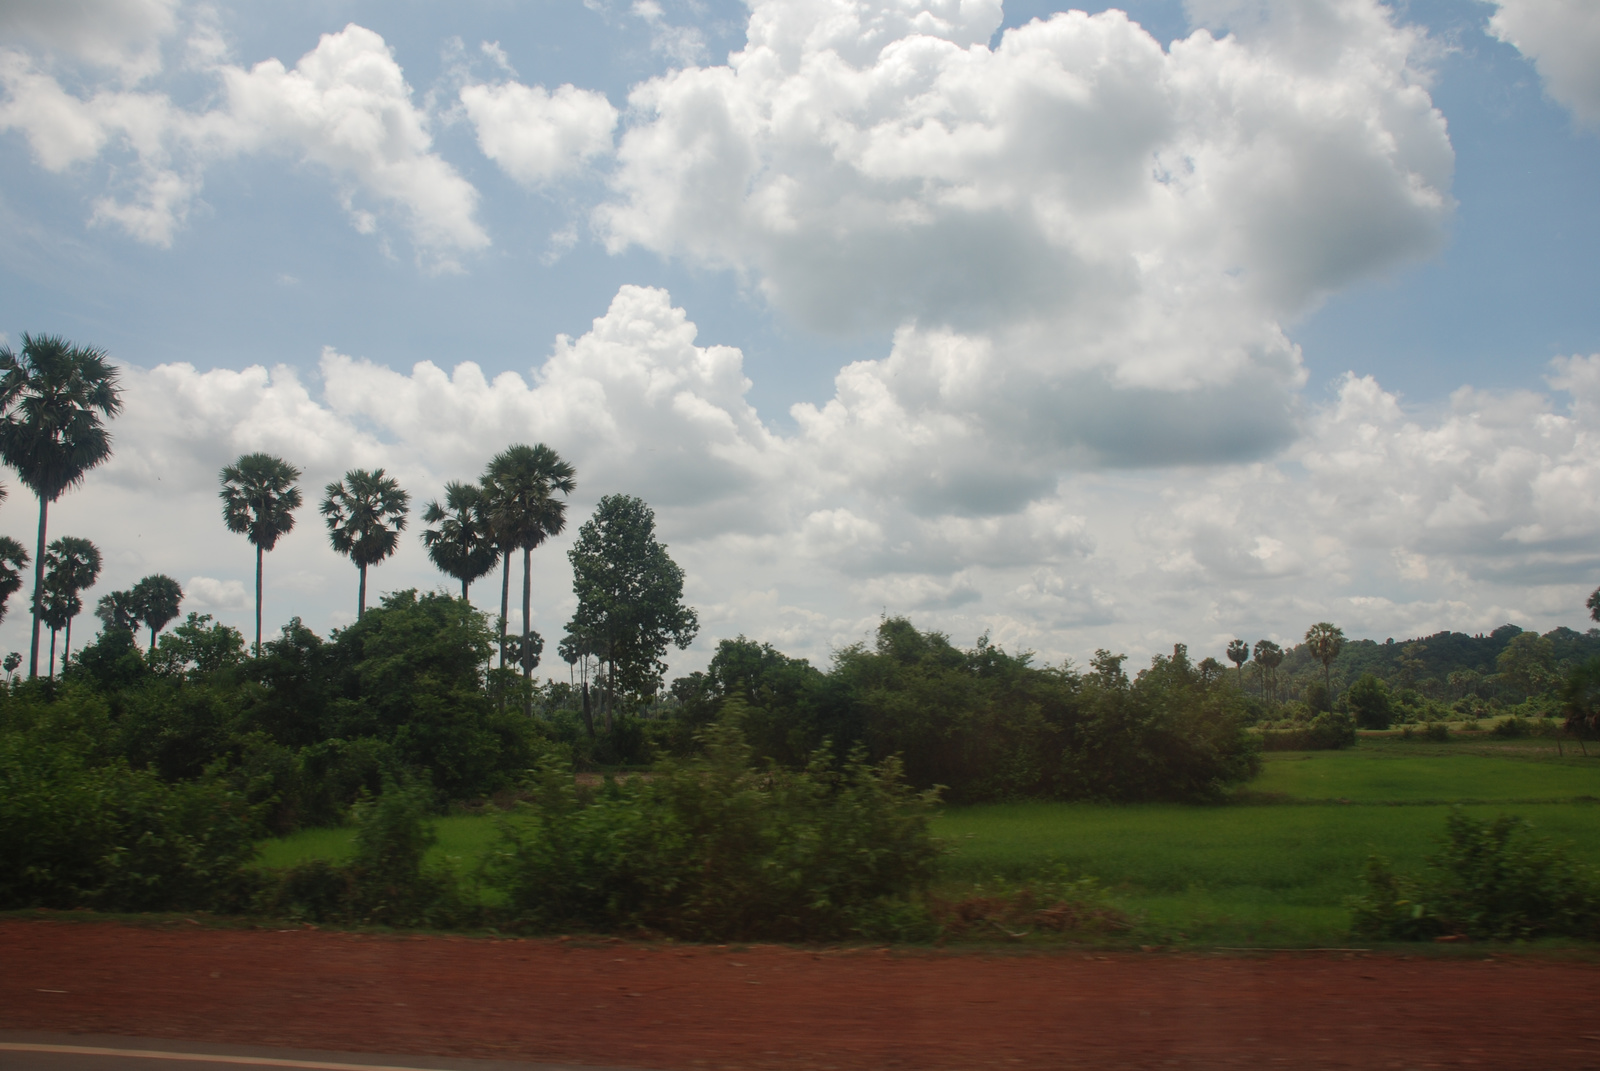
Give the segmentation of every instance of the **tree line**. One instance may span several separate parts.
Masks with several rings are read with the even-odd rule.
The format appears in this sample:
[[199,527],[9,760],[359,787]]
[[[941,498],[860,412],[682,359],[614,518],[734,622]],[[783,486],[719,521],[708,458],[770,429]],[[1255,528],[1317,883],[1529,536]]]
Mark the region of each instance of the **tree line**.
[[[0,620],[30,561],[34,564],[28,677],[39,676],[42,627],[50,630],[48,676],[55,677],[56,632],[66,631],[63,666],[71,659],[71,625],[82,609],[82,593],[98,581],[103,557],[91,541],[69,536],[47,543],[49,506],[112,456],[107,422],[123,409],[117,372],[103,352],[53,336],[24,334],[20,351],[0,346],[0,456],[39,499],[38,545],[32,556],[17,540],[0,536]],[[570,553],[579,605],[560,644],[563,658],[584,670],[585,711],[591,670],[599,689],[599,707],[608,724],[619,694],[647,693],[661,678],[666,647],[691,643],[698,626],[694,611],[682,605],[682,573],[654,536],[654,512],[632,495],[604,497]],[[422,512],[422,541],[433,564],[461,584],[461,598],[468,601],[471,584],[500,566],[502,583],[497,645],[501,672],[520,670],[527,694],[545,642],[531,626],[532,552],[566,528],[566,499],[576,488],[575,468],[547,445],[514,444],[492,458],[477,481],[447,483],[443,502],[430,501]],[[382,469],[356,469],[326,486],[319,505],[332,548],[357,566],[357,621],[366,613],[368,570],[393,555],[410,516],[411,495]],[[254,656],[261,656],[265,557],[293,527],[303,502],[299,468],[280,457],[258,452],[243,455],[219,471],[223,520],[228,530],[244,535],[256,551]],[[159,632],[178,615],[184,592],[175,580],[159,573],[101,598],[96,613],[107,630],[150,629],[150,653],[155,654]],[[513,557],[522,556],[521,631],[508,632]],[[7,658],[6,672],[15,672],[22,658]]]

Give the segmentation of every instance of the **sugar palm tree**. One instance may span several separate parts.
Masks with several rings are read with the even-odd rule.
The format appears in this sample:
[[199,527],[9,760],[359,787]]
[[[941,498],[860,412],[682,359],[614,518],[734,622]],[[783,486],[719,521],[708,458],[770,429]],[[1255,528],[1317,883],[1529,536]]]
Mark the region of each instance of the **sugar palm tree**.
[[94,614],[102,621],[103,631],[135,631],[140,623],[137,605],[131,591],[114,591],[100,597]]
[[178,615],[184,593],[176,580],[163,574],[155,574],[141,579],[132,589],[131,593],[139,619],[150,629],[150,650],[154,652],[157,635],[161,629]]
[[0,458],[15,469],[22,481],[39,499],[39,514],[34,581],[30,676],[36,676],[38,667],[48,505],[83,480],[88,471],[111,457],[111,440],[102,418],[110,419],[123,408],[116,370],[100,350],[74,346],[57,336],[24,334],[20,352],[0,346]]
[[1277,685],[1276,670],[1283,660],[1284,653],[1279,645],[1272,641],[1264,639],[1257,642],[1254,649],[1255,661],[1263,670],[1263,686],[1269,702],[1275,702]]
[[1327,690],[1330,705],[1333,697],[1331,687],[1331,662],[1336,659],[1340,652],[1345,638],[1340,628],[1328,622],[1319,622],[1310,627],[1305,634],[1305,641],[1311,654],[1325,666],[1325,686]]
[[302,505],[302,495],[295,483],[301,476],[301,470],[281,459],[263,452],[243,455],[219,473],[224,520],[229,530],[246,536],[256,549],[256,569],[255,654],[260,657],[262,627],[263,563],[264,553],[273,549],[279,539],[293,529],[295,520],[292,512]]
[[1235,663],[1238,674],[1239,685],[1242,691],[1244,686],[1243,682],[1242,669],[1244,663],[1249,660],[1251,652],[1249,642],[1236,638],[1227,645],[1226,653],[1228,658]]
[[82,609],[81,593],[94,585],[99,577],[102,565],[101,553],[91,541],[82,537],[60,537],[48,545],[46,556],[47,587],[49,577],[53,575],[69,597],[62,665],[66,666],[70,658],[70,637],[72,622]]
[[[523,587],[522,640],[519,650],[525,653],[531,649],[531,551],[565,528],[565,502],[553,496],[570,494],[575,488],[575,469],[548,446],[516,444],[492,458],[483,481],[488,500],[487,510],[497,546],[501,549],[509,568],[509,550],[520,549],[523,555]],[[524,678],[531,677],[533,658],[521,657]],[[503,593],[502,633],[504,637],[506,600]],[[504,663],[504,642],[502,638],[502,667]]]
[[428,503],[422,514],[422,521],[432,526],[420,533],[429,557],[442,572],[460,581],[463,601],[468,600],[470,584],[488,574],[496,565],[498,556],[484,511],[484,494],[482,488],[475,484],[452,482],[446,484],[444,506],[436,500]]
[[48,661],[48,675],[53,679],[56,674],[56,642],[58,632],[69,626],[71,619],[83,609],[81,599],[65,587],[60,575],[47,572],[45,580],[45,592],[41,608],[41,617],[50,634]]
[[410,495],[380,468],[370,472],[358,469],[347,472],[343,480],[328,484],[321,507],[334,549],[352,560],[359,569],[358,620],[364,613],[367,569],[393,554],[397,546],[399,532],[406,526]]

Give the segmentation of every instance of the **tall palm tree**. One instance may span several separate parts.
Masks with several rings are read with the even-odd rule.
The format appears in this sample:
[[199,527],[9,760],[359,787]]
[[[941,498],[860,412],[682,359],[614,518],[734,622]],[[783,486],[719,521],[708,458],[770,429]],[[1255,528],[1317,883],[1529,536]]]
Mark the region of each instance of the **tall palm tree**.
[[1340,628],[1328,622],[1319,622],[1310,627],[1305,634],[1305,641],[1312,655],[1325,665],[1325,685],[1328,695],[1328,700],[1331,706],[1333,695],[1331,688],[1331,662],[1336,659],[1340,652],[1345,638]]
[[[509,567],[509,550],[520,549],[523,554],[523,623],[520,651],[530,651],[531,615],[531,551],[564,529],[566,502],[555,498],[555,494],[570,495],[575,488],[575,469],[543,443],[531,446],[516,444],[491,459],[484,479],[491,527]],[[520,658],[525,679],[532,676],[532,659]],[[504,599],[503,595],[502,632],[504,636]],[[504,645],[502,641],[502,667],[504,663]]]
[[165,625],[178,615],[184,593],[176,580],[163,574],[155,574],[141,579],[133,588],[131,592],[139,619],[150,629],[150,650],[154,652],[157,635]]
[[1272,641],[1264,639],[1256,643],[1254,653],[1257,664],[1264,669],[1263,686],[1269,702],[1276,702],[1277,696],[1276,670],[1283,660],[1284,653],[1279,645]]
[[41,607],[41,617],[50,634],[48,661],[48,676],[54,678],[56,674],[56,642],[58,632],[67,627],[72,618],[83,609],[81,599],[74,593],[68,591],[58,574],[54,575],[47,572],[45,580],[45,592]]
[[117,373],[102,350],[74,346],[57,336],[23,334],[20,353],[0,346],[0,458],[17,470],[20,478],[39,498],[39,514],[34,581],[30,676],[37,676],[48,505],[83,480],[87,472],[110,458],[112,440],[101,418],[112,418],[123,408]]
[[46,555],[47,577],[54,574],[70,599],[68,604],[69,611],[65,627],[65,642],[62,665],[66,666],[70,658],[70,637],[72,622],[82,609],[81,592],[93,586],[98,579],[102,565],[101,553],[91,541],[82,537],[60,537],[50,543]]
[[255,654],[260,657],[262,625],[262,581],[264,553],[273,549],[278,539],[292,530],[295,522],[293,511],[302,505],[302,495],[295,483],[301,476],[301,470],[281,459],[263,452],[243,455],[219,472],[224,520],[229,530],[246,536],[256,549],[256,573]]
[[1242,692],[1244,687],[1242,672],[1243,664],[1250,659],[1250,647],[1249,642],[1236,638],[1227,645],[1226,653],[1228,658],[1235,663],[1238,674],[1239,685]]
[[474,484],[451,482],[446,484],[444,506],[436,500],[428,502],[421,519],[427,524],[438,526],[425,529],[420,535],[430,558],[441,571],[461,582],[462,600],[468,600],[470,584],[491,572],[497,563],[498,555],[484,510],[485,499],[482,488]]
[[397,546],[398,534],[406,526],[410,495],[380,468],[370,472],[358,469],[347,472],[343,480],[328,484],[321,507],[334,549],[352,560],[359,569],[358,620],[364,615],[367,569],[393,554]]

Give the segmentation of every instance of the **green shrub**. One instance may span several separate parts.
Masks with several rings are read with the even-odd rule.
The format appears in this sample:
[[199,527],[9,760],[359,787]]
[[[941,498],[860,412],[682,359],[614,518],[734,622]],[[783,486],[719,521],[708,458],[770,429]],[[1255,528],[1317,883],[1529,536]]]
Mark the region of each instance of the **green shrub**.
[[1446,819],[1446,835],[1441,852],[1429,859],[1427,871],[1419,879],[1395,874],[1383,859],[1370,858],[1364,876],[1365,893],[1351,901],[1356,934],[1367,937],[1414,941],[1450,934],[1482,939],[1526,939],[1541,936],[1600,937],[1600,882],[1592,871],[1571,861],[1562,849],[1533,834],[1528,823],[1513,815],[1481,823],[1456,810]]
[[1370,730],[1388,730],[1393,720],[1393,706],[1387,686],[1371,672],[1361,676],[1346,694],[1348,706],[1359,728]]
[[170,785],[148,771],[130,769],[122,759],[92,766],[76,749],[15,732],[0,734],[0,908],[39,907],[138,911],[227,909],[248,896],[249,879],[243,867],[255,856],[256,814],[243,797],[217,777]]
[[1501,721],[1495,725],[1492,731],[1495,736],[1506,738],[1520,738],[1533,735],[1534,724],[1520,717],[1512,716]]
[[1332,750],[1352,746],[1356,743],[1355,722],[1348,713],[1325,712],[1315,716],[1309,723],[1296,728],[1263,733],[1262,749],[1269,751],[1310,750]]
[[932,925],[916,896],[931,877],[938,848],[927,830],[935,795],[908,789],[895,759],[871,767],[859,749],[836,771],[826,750],[819,750],[804,769],[757,768],[739,725],[744,706],[733,700],[719,721],[701,733],[705,757],[689,761],[663,760],[649,774],[609,780],[599,792],[580,793],[568,766],[550,758],[541,764],[528,789],[532,802],[502,826],[501,842],[485,865],[486,880],[504,891],[517,923],[537,930],[648,931],[704,940],[884,938],[931,935]]
[[390,782],[380,796],[363,798],[351,811],[356,828],[354,858],[342,866],[317,859],[276,873],[257,901],[257,909],[267,914],[323,922],[363,923],[405,927],[459,925],[473,920],[476,911],[469,906],[457,876],[445,866],[425,866],[424,857],[437,838],[428,816],[428,793],[415,786],[403,787]]
[[1426,724],[1423,728],[1421,735],[1423,739],[1432,742],[1447,742],[1451,739],[1448,725],[1441,721],[1434,721]]

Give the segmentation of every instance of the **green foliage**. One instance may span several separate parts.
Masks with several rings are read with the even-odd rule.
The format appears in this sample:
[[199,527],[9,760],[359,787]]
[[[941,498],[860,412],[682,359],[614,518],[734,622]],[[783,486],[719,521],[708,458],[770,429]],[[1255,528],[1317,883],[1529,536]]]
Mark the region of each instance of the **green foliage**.
[[274,873],[271,881],[257,899],[257,909],[269,914],[322,922],[352,922],[403,927],[460,925],[475,916],[454,873],[448,867],[425,865],[425,856],[437,837],[429,817],[426,791],[389,782],[380,796],[364,798],[353,810],[355,851],[352,859],[340,865],[317,859]]
[[591,519],[583,524],[569,553],[578,605],[568,627],[569,647],[598,659],[605,667],[606,693],[610,698],[639,699],[655,696],[666,668],[663,659],[669,644],[686,649],[698,631],[696,611],[682,604],[683,572],[655,537],[655,514],[641,499],[624,494],[602,497]]
[[49,702],[9,697],[0,734],[0,907],[92,907],[107,910],[177,910],[225,908],[239,903],[249,884],[242,867],[255,855],[256,815],[240,794],[214,774],[176,785],[162,780],[153,771],[133,769],[121,757],[107,758],[99,747],[108,717],[102,702],[78,693]]
[[1101,651],[1087,675],[1062,667],[1033,667],[1030,654],[1013,655],[981,638],[972,650],[957,649],[942,633],[920,631],[898,616],[881,622],[873,649],[857,644],[838,652],[828,673],[742,637],[721,643],[706,672],[675,681],[672,694],[681,704],[680,717],[701,724],[720,703],[737,698],[749,707],[745,725],[757,755],[794,766],[827,740],[840,756],[859,744],[875,762],[899,755],[909,783],[921,788],[942,786],[951,802],[1025,798],[1124,800],[1217,799],[1227,786],[1249,778],[1257,768],[1248,707],[1234,684],[1191,663],[1181,646],[1130,681],[1121,668],[1123,658]]
[[1346,692],[1346,699],[1351,713],[1354,717],[1358,728],[1371,730],[1387,730],[1393,721],[1393,709],[1388,687],[1375,675],[1367,672]]
[[1593,739],[1600,734],[1600,655],[1572,668],[1562,688],[1562,708],[1565,715],[1564,730],[1585,739]]
[[1546,936],[1593,937],[1600,935],[1600,881],[1591,869],[1574,864],[1563,849],[1533,834],[1529,825],[1517,816],[1502,816],[1491,821],[1476,821],[1455,809],[1447,818],[1443,849],[1428,860],[1428,868],[1419,879],[1396,874],[1384,859],[1370,858],[1363,876],[1364,893],[1350,901],[1357,935],[1410,941],[1448,935],[1504,940]]
[[742,940],[757,939],[808,940],[925,935],[932,930],[915,897],[930,878],[938,849],[927,830],[935,796],[908,788],[894,760],[872,766],[858,750],[837,770],[827,752],[817,752],[803,770],[758,767],[738,725],[742,712],[736,701],[704,735],[705,757],[688,761],[663,760],[650,776],[609,782],[599,794],[580,794],[567,767],[551,760],[542,763],[529,789],[532,799],[519,816],[504,823],[503,842],[487,864],[487,881],[505,891],[511,911],[527,926],[546,931],[571,927],[601,931],[646,930],[694,939]]
[[1357,742],[1355,721],[1349,714],[1338,712],[1324,712],[1318,714],[1308,722],[1289,730],[1270,730],[1262,734],[1262,748],[1267,751],[1298,751],[1331,750],[1354,746]]

